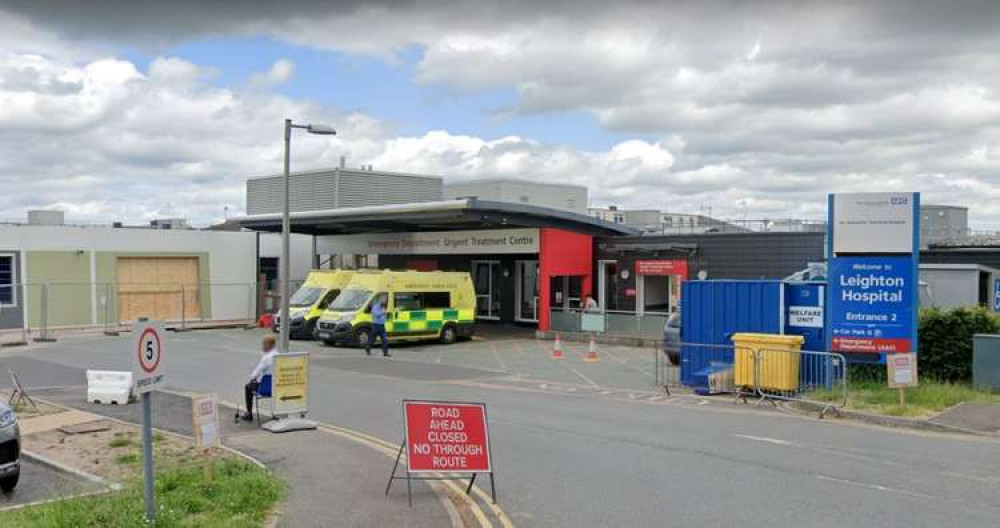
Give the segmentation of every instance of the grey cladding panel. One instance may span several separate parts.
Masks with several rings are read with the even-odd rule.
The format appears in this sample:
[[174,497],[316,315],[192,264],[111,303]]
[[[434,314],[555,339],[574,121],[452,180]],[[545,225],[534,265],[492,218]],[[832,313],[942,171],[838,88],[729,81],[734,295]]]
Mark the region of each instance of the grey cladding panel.
[[[293,174],[291,178],[291,211],[309,211],[366,206],[435,201],[443,198],[442,179],[370,171],[327,171],[310,173]],[[247,180],[247,214],[277,213],[281,211],[283,193],[281,176]]]

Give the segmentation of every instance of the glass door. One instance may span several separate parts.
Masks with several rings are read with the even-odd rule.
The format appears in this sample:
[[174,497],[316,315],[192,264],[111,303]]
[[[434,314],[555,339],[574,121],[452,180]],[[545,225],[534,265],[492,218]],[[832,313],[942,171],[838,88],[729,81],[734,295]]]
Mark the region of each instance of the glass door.
[[472,275],[476,296],[476,315],[477,319],[498,320],[500,317],[500,279],[501,267],[499,261],[472,261]]
[[537,260],[531,261],[517,261],[515,281],[516,289],[516,307],[515,320],[519,322],[538,322],[539,283],[539,265]]

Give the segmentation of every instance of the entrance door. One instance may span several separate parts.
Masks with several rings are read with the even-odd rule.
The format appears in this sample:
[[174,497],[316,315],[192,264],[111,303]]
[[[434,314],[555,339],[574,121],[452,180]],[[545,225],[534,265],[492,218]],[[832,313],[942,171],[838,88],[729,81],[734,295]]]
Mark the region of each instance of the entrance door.
[[617,274],[618,272],[617,261],[611,260],[603,260],[599,262],[598,287],[598,302],[600,310],[612,310],[616,309],[617,301]]
[[472,275],[476,296],[476,315],[477,319],[494,320],[500,320],[501,301],[500,299],[501,269],[500,261],[472,261]]
[[671,300],[674,297],[671,295],[674,275],[639,275],[637,278],[637,284],[638,296],[636,309],[637,313],[667,313],[671,312],[673,307]]
[[538,323],[539,287],[538,283],[539,275],[539,264],[537,260],[531,261],[517,261],[515,281],[516,289],[516,306],[515,321]]

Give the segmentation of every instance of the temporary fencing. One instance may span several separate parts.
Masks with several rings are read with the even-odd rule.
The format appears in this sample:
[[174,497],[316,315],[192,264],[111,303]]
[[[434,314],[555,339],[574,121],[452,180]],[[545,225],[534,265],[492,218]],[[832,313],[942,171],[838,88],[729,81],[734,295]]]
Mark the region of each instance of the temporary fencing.
[[6,286],[10,291],[0,293],[6,297],[0,312],[0,328],[7,336],[19,332],[25,341],[30,337],[40,341],[52,339],[53,331],[78,330],[99,330],[112,334],[126,328],[140,316],[163,321],[179,329],[195,326],[225,324],[250,324],[257,319],[258,284],[254,283],[222,282],[142,282],[68,281],[29,282]]
[[758,349],[716,344],[682,343],[674,349],[654,351],[655,384],[669,393],[672,388],[683,386],[690,388],[696,393],[705,395],[729,393],[745,401],[749,397],[758,397],[757,404],[779,400],[811,402],[821,407],[821,417],[846,405],[848,386],[848,365],[843,355],[829,352],[768,349]]
[[848,396],[848,365],[846,359],[842,354],[822,351],[800,351],[769,349],[761,349],[752,354],[752,377],[747,385],[759,397],[758,404],[767,401],[782,400],[811,402],[822,406],[821,417],[846,405]]

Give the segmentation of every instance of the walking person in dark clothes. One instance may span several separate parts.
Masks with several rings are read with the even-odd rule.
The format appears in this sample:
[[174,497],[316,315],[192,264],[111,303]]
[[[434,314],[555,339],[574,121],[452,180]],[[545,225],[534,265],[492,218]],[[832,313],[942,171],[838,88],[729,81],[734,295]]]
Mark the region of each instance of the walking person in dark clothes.
[[383,357],[390,357],[388,346],[388,337],[386,329],[387,313],[387,309],[385,297],[379,297],[373,301],[374,303],[371,310],[373,327],[368,343],[366,343],[366,354],[371,356],[371,349],[375,342],[376,338],[381,338]]
[[277,341],[275,335],[267,335],[262,338],[261,345],[261,349],[262,355],[258,363],[245,386],[245,400],[247,412],[242,418],[247,421],[252,421],[253,417],[252,411],[254,394],[261,388],[262,392],[266,392],[265,396],[270,396],[271,386],[260,388],[260,386],[266,375],[269,381],[272,373],[274,358],[278,353],[276,346]]

